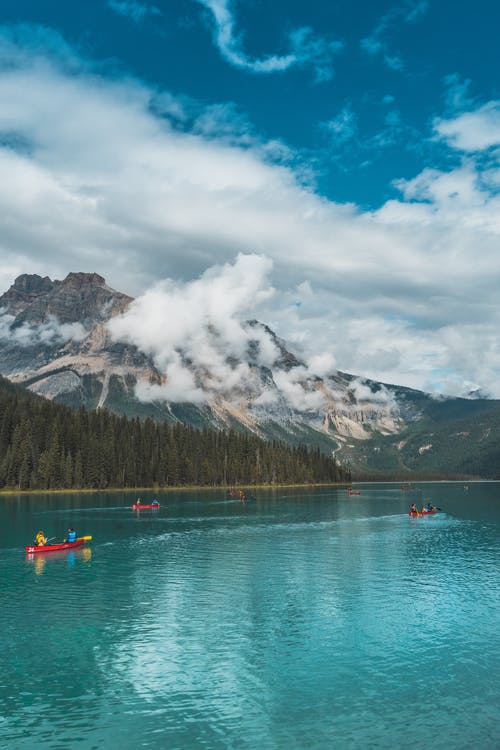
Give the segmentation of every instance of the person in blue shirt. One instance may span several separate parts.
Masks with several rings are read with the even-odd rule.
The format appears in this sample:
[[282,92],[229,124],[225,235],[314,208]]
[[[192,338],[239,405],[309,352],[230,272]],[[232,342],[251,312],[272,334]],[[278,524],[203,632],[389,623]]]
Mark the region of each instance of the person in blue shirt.
[[68,532],[67,537],[64,542],[67,543],[75,542],[77,538],[77,534],[75,530],[73,528],[69,528]]

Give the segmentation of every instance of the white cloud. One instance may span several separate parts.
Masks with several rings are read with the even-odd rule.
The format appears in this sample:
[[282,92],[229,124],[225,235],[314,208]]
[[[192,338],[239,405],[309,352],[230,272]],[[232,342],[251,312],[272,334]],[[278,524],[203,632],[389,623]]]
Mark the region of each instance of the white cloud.
[[295,368],[287,372],[281,371],[274,373],[274,379],[279,389],[284,395],[290,405],[297,411],[315,411],[322,408],[325,403],[324,394],[319,390],[305,387],[302,381],[306,376],[306,372],[301,368]]
[[364,401],[365,402],[376,404],[391,405],[395,405],[395,401],[394,394],[385,387],[383,386],[376,390],[371,388],[369,384],[361,378],[357,378],[350,384],[349,389],[355,397],[356,401],[361,402],[361,407]]
[[[245,326],[244,322],[254,308],[273,295],[274,291],[267,280],[272,267],[271,260],[255,255],[240,255],[234,263],[209,269],[198,279],[185,283],[169,280],[160,282],[134,301],[126,312],[110,321],[109,328],[113,338],[134,344],[152,356],[157,366],[167,377],[165,385],[141,387],[138,395],[143,398],[165,398],[169,400],[205,400],[219,394],[227,394],[252,382],[251,372],[246,360],[249,354],[252,341],[258,340],[260,344],[252,349],[256,364],[271,366],[279,354],[268,333]],[[195,382],[193,370],[201,374],[201,382]]]
[[[319,354],[333,354],[339,369],[415,387],[448,387],[474,381],[499,396],[498,351],[492,334],[500,325],[498,302],[500,211],[498,164],[484,169],[471,152],[463,164],[448,171],[428,168],[410,180],[396,182],[402,193],[375,212],[333,203],[303,185],[302,177],[274,144],[268,148],[243,123],[232,139],[230,129],[214,123],[189,127],[185,102],[132,79],[110,80],[98,75],[52,35],[38,35],[30,48],[26,29],[22,36],[9,31],[0,43],[0,131],[11,135],[0,149],[0,225],[1,281],[5,289],[19,273],[28,272],[59,278],[74,270],[98,271],[113,287],[140,296],[149,322],[168,296],[184,311],[183,295],[199,304],[189,284],[200,277],[218,293],[216,310],[223,310],[226,299],[228,326],[220,322],[234,354],[245,341],[238,326],[250,312],[300,348],[305,362]],[[184,365],[155,348],[154,336],[168,344],[162,325],[145,326],[138,317],[129,321],[166,368]],[[178,321],[200,360],[208,361],[217,342],[214,338],[206,351],[196,337],[196,326]],[[251,261],[246,282],[243,260],[231,271],[238,253],[261,258],[260,277]],[[163,278],[176,279],[172,288],[151,286]],[[434,386],[440,371],[451,371],[445,385]],[[166,117],[156,105],[165,94],[165,108],[176,116]],[[42,38],[50,39],[51,55],[42,55]],[[228,270],[214,276],[202,276],[212,266]],[[176,319],[175,309],[166,305],[162,318]],[[227,373],[223,360],[214,380],[222,381]],[[260,294],[272,286],[277,290],[273,297]],[[475,111],[493,112],[496,103]],[[475,356],[462,355],[466,346]],[[264,358],[272,361],[272,346]]]
[[275,295],[269,281],[272,265],[269,259],[254,255],[239,255],[234,263],[211,268],[198,279],[185,283],[168,280],[161,282],[134,301],[125,313],[112,319],[107,325],[114,339],[134,344],[151,356],[166,380],[160,385],[139,383],[137,396],[143,400],[191,401],[196,402],[211,400],[219,396],[238,402],[243,393],[253,392],[257,406],[275,402],[277,393],[264,387],[253,367],[266,367],[271,373],[275,384],[290,406],[297,411],[314,410],[324,404],[323,394],[314,387],[314,377],[334,373],[334,360],[330,353],[313,356],[306,365],[295,366],[285,372],[279,365],[280,352],[271,333],[261,325],[249,325],[247,321],[254,309]]
[[308,368],[310,373],[319,377],[325,377],[335,372],[335,360],[331,352],[324,352],[322,353],[311,356],[308,362]]
[[290,33],[290,52],[283,55],[271,55],[258,59],[250,57],[243,52],[241,36],[235,31],[235,24],[231,0],[196,0],[211,12],[215,23],[215,42],[223,58],[233,66],[257,74],[266,74],[283,72],[294,66],[301,67],[313,67],[317,83],[329,80],[333,77],[333,57],[342,47],[342,43],[317,35],[310,27],[303,27],[296,29]]
[[475,110],[476,111],[465,112],[451,119],[437,119],[434,124],[436,133],[454,148],[466,152],[476,152],[500,146],[500,101],[491,101]]
[[53,316],[49,316],[49,320],[45,323],[41,324],[35,324],[26,322],[21,325],[16,327],[11,327],[16,317],[0,310],[0,340],[12,342],[23,347],[35,346],[39,344],[46,345],[51,345],[64,342],[71,340],[76,341],[82,341],[88,333],[82,324],[78,323],[61,323]]

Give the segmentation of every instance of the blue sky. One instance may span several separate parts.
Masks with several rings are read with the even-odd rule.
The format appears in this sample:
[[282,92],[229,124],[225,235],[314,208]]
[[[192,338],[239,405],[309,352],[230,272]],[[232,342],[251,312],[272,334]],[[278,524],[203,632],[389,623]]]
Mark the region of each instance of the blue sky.
[[[91,0],[85,3],[3,0],[2,15],[3,24],[31,23],[57,30],[76,51],[101,66],[109,76],[128,73],[180,97],[191,97],[200,107],[230,104],[234,115],[266,140],[280,139],[314,170],[318,191],[333,200],[355,202],[366,207],[377,207],[394,194],[393,179],[412,177],[428,164],[434,167],[449,163],[451,155],[433,140],[433,119],[464,106],[461,102],[452,103],[453,91],[463,87],[471,101],[499,98],[497,37],[500,26],[500,5],[490,0],[449,2],[428,0],[343,2],[306,1],[268,2],[249,0]],[[228,37],[222,38],[220,18],[225,17]],[[270,61],[266,71],[257,72],[259,63]]]
[[332,353],[338,368],[385,380],[443,392],[464,393],[477,386],[499,397],[500,351],[496,333],[500,315],[496,297],[498,267],[500,156],[499,4],[487,1],[411,0],[350,2],[231,0],[95,0],[72,4],[46,0],[4,0],[0,10],[0,147],[4,188],[0,193],[1,288],[6,288],[17,273],[31,271],[60,277],[72,269],[101,271],[112,286],[140,295],[160,278],[186,284],[214,269],[238,268],[238,254],[255,257],[255,278],[274,292],[262,294],[261,306],[253,312],[300,348]]

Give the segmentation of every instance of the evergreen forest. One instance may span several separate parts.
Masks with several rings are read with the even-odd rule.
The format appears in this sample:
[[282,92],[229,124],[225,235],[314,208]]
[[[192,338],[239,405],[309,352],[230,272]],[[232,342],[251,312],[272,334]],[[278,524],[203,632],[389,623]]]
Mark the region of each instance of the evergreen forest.
[[170,424],[118,416],[104,411],[73,410],[68,407],[46,400],[0,377],[0,488],[23,490],[85,488],[94,489],[179,486],[236,486],[257,484],[335,482],[351,481],[349,475],[336,464],[332,457],[321,453],[319,449],[266,441],[248,433],[193,428],[180,423]]

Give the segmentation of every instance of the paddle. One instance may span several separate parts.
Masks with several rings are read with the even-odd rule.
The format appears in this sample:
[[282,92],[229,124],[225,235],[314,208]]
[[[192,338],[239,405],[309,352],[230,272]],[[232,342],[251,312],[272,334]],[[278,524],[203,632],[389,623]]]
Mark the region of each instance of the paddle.
[[48,538],[44,544],[39,546],[35,539],[35,543],[31,546],[35,547],[42,546],[46,546],[52,541],[57,538],[55,536],[51,538]]
[[[91,535],[87,535],[85,536],[79,537],[74,541],[88,541],[92,540],[92,536]],[[63,543],[68,543],[65,541],[63,541]]]

